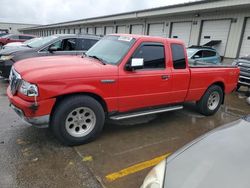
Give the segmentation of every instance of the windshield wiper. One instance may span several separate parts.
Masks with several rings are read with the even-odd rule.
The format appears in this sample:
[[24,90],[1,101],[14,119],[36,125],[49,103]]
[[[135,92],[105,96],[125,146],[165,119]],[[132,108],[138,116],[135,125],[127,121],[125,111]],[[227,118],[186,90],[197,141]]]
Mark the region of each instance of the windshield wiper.
[[32,48],[30,45],[26,44],[27,47]]
[[99,60],[99,62],[100,62],[104,65],[106,65],[105,61],[101,58],[98,57],[94,55],[93,56],[89,55],[91,56],[87,55],[87,57],[93,58]]

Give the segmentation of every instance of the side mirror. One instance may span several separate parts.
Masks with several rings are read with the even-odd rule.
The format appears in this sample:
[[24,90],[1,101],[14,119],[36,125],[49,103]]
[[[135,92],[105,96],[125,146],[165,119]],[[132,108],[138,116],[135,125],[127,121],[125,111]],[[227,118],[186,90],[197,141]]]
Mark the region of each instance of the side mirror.
[[126,70],[131,71],[138,69],[142,69],[144,65],[144,59],[142,58],[132,58],[130,63],[126,64]]
[[192,58],[195,59],[202,58],[198,55],[196,55]]
[[58,51],[58,48],[54,46],[50,46],[52,47],[49,47],[48,51],[51,53],[56,52],[54,51]]

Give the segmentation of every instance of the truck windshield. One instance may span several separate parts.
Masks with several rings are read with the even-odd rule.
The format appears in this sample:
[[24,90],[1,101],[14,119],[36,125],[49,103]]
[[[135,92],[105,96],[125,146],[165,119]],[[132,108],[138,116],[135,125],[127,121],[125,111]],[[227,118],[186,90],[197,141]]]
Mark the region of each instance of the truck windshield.
[[115,65],[118,64],[128,51],[134,43],[135,41],[135,39],[131,37],[127,36],[107,36],[105,37],[94,45],[93,47],[86,52],[86,56],[92,57],[96,57],[103,60],[106,63]]

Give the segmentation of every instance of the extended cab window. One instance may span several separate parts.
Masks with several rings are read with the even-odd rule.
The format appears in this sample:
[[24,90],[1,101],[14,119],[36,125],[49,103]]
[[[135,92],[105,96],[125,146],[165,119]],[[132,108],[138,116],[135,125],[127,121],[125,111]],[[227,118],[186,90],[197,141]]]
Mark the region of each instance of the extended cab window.
[[179,44],[171,44],[171,48],[172,52],[173,63],[174,69],[185,69],[186,67],[186,62],[185,55],[184,46]]
[[133,56],[133,58],[141,58],[144,60],[144,64],[143,69],[150,69],[165,68],[165,61],[164,46],[161,44],[144,44],[138,48]]

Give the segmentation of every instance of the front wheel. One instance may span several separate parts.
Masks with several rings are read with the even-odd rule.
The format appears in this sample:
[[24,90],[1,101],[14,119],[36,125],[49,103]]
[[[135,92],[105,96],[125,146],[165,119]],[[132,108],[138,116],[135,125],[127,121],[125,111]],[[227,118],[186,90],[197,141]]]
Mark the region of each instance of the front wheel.
[[198,111],[202,114],[208,116],[215,114],[219,109],[221,105],[223,100],[224,94],[221,87],[217,85],[213,85],[209,87],[203,96],[197,103]]
[[103,108],[101,104],[92,97],[86,96],[76,95],[78,96],[72,96],[67,98],[63,100],[57,105],[55,110],[52,116],[51,123],[51,128],[57,138],[64,144],[70,146],[83,144],[88,142],[92,140],[97,137],[97,136],[102,130],[104,124],[105,116]]

